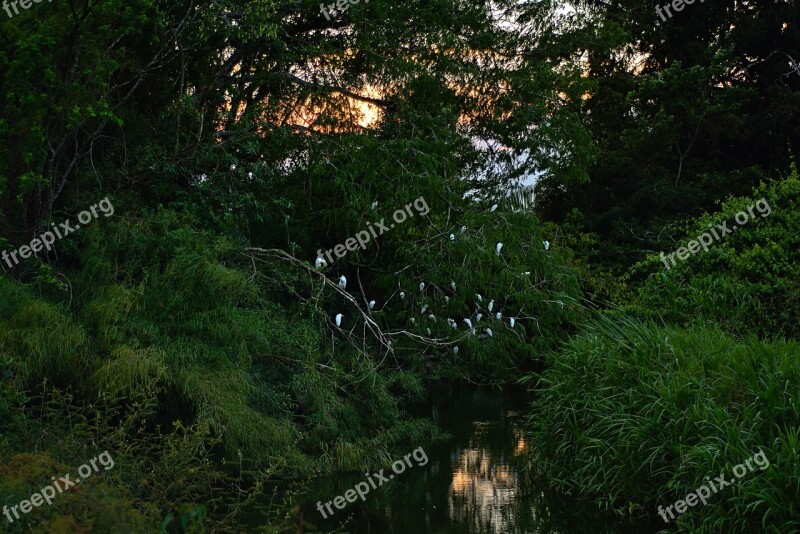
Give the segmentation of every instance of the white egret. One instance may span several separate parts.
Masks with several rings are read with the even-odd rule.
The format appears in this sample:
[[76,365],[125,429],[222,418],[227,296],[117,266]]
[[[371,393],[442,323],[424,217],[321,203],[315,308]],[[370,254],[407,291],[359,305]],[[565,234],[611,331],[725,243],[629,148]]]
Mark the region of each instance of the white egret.
[[427,333],[430,337],[431,333],[431,332],[430,328],[426,328]]
[[403,300],[405,299],[405,293],[406,292],[402,291],[400,293],[400,299]]
[[522,274],[525,276],[530,276],[531,272],[529,271],[525,272]]
[[493,333],[491,329],[490,328],[486,328],[486,333],[489,337],[493,337]]
[[471,331],[473,328],[473,326],[471,320],[467,318],[462,319],[469,328]]
[[445,298],[446,303],[449,303],[450,297],[448,296],[443,297]]
[[495,204],[490,208],[490,212],[494,212],[499,207],[497,206],[499,205]]
[[498,321],[502,319],[502,315],[501,312],[497,312],[496,315],[496,320],[498,320]]
[[503,247],[504,246],[502,242],[498,242],[496,245],[496,255],[499,256],[500,256],[501,252],[501,250]]
[[453,329],[457,329],[457,323],[451,318],[447,318],[448,323]]
[[254,173],[251,171],[252,172],[248,172],[248,178],[251,179],[254,177]]
[[487,307],[487,308],[490,313],[493,309],[494,304],[494,300],[492,299],[489,303]]
[[317,257],[315,261],[315,267],[318,269],[327,266],[327,262],[321,257]]
[[340,328],[341,324],[343,318],[343,314],[339,313],[340,314],[337,314],[335,318],[336,326]]
[[421,307],[421,314],[424,314],[427,310],[429,305],[425,304]]
[[480,322],[484,314],[478,313],[476,317],[476,322]]
[[419,288],[420,292],[423,292],[425,287],[425,283],[423,282],[422,281],[419,285]]
[[546,251],[549,250],[550,245],[549,241],[545,241],[547,240],[543,241],[544,250]]
[[435,322],[436,318],[434,314],[431,314],[427,317],[431,320]]
[[467,228],[466,226],[462,226],[460,230],[460,234],[461,232],[462,234],[466,232]]
[[451,233],[449,236],[449,238],[451,241],[455,241],[455,235]]
[[230,167],[231,172],[236,171],[237,167],[235,164],[232,164]]
[[376,303],[376,301],[375,300],[371,300],[369,303],[369,308],[371,311],[374,307]]
[[478,302],[482,302],[482,296],[480,294],[476,294],[476,299]]
[[458,346],[454,346],[453,349],[454,354],[458,354],[459,350]]
[[516,318],[512,317],[510,318],[509,319],[511,328],[513,329],[515,325],[515,319]]
[[346,289],[347,281],[346,277],[343,275],[341,275],[339,280],[339,284],[338,284],[341,289],[344,290]]
[[450,286],[453,291],[456,291],[456,285],[454,281],[451,281]]
[[416,323],[416,322],[415,318],[411,317],[413,318],[410,318],[410,322],[412,325]]
[[378,207],[378,201],[372,202],[371,209],[374,210]]

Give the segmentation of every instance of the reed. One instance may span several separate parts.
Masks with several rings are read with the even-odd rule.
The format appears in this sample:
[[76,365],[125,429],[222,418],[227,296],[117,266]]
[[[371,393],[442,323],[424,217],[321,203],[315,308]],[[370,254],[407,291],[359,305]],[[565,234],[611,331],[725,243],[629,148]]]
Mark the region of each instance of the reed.
[[757,528],[764,532],[787,532],[800,527],[798,499],[800,417],[796,408],[800,402],[800,343],[789,341],[736,340],[711,326],[701,325],[689,329],[665,327],[617,312],[613,318],[597,313],[591,319],[584,333],[570,340],[560,352],[548,357],[546,371],[526,376],[526,382],[535,386],[535,399],[529,421],[537,445],[530,467],[547,475],[558,490],[581,495],[603,509],[636,516],[655,516],[656,505],[672,503],[704,482],[704,477],[726,472],[761,448],[775,468],[741,480],[734,488],[715,496],[707,505],[680,516],[677,525],[700,532],[741,531]]

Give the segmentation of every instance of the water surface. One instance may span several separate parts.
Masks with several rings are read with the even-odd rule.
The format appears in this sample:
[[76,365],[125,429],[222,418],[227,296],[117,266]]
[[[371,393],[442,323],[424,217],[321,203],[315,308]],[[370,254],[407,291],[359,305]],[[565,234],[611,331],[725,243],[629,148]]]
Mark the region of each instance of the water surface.
[[[439,445],[423,446],[428,458],[427,464],[420,467],[414,457],[410,459],[412,466],[368,494],[363,502],[358,499],[324,521],[316,508],[317,501],[325,502],[353,487],[367,478],[362,474],[320,478],[314,481],[302,503],[303,515],[323,532],[343,532],[366,533],[432,533],[489,534],[598,532],[647,532],[642,529],[633,529],[621,524],[611,524],[589,507],[550,493],[524,469],[525,454],[533,444],[526,439],[523,423],[527,407],[519,396],[472,387],[435,386],[430,389],[428,400],[414,415],[430,418],[453,438]],[[386,469],[386,477],[393,472]]]

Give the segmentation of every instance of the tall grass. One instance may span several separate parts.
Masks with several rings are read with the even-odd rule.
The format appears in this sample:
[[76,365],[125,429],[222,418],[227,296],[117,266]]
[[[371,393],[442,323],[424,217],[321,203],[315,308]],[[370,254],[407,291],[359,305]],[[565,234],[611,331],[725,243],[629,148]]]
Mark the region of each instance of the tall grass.
[[793,342],[736,341],[713,327],[698,326],[690,330],[664,327],[620,314],[612,320],[601,315],[594,319],[583,334],[570,340],[562,351],[548,357],[546,371],[526,377],[537,389],[530,421],[537,445],[531,465],[547,476],[562,491],[585,496],[601,507],[620,513],[655,516],[658,504],[666,507],[703,484],[705,477],[731,472],[732,467],[762,449],[772,465],[765,471],[751,473],[713,496],[707,505],[691,508],[676,521],[680,526],[701,532],[742,531],[787,532],[800,528],[800,466],[798,462],[800,426],[800,344]]

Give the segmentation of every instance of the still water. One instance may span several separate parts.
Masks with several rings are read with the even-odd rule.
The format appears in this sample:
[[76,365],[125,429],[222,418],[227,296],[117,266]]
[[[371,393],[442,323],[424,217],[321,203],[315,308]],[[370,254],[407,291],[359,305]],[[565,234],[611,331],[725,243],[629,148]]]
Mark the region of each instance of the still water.
[[[525,454],[533,444],[527,440],[524,430],[525,403],[519,396],[471,387],[439,386],[430,388],[428,401],[415,415],[432,418],[452,438],[443,444],[423,446],[429,461],[423,466],[413,456],[405,471],[374,490],[370,489],[365,501],[358,499],[324,520],[316,508],[317,501],[325,502],[353,487],[366,478],[363,474],[322,478],[314,481],[302,504],[304,518],[323,532],[386,533],[432,533],[487,534],[599,532],[645,532],[649,530],[608,523],[587,506],[553,495],[524,470]],[[385,469],[386,478],[393,472]]]

